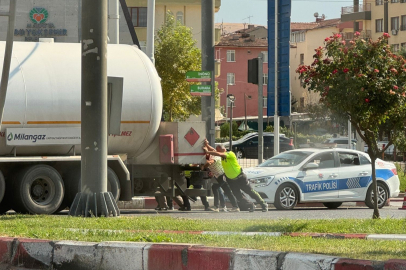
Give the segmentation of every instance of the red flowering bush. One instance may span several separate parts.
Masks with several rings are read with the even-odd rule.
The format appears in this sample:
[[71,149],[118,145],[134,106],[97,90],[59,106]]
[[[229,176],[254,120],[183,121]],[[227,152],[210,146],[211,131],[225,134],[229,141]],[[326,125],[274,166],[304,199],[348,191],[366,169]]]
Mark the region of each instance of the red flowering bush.
[[[348,118],[356,129],[361,138],[368,144],[368,153],[372,160],[373,172],[376,158],[381,156],[382,152],[398,137],[404,136],[406,113],[406,60],[400,56],[392,53],[388,44],[389,35],[386,33],[376,41],[360,39],[360,33],[355,33],[352,42],[344,43],[340,35],[336,34],[325,39],[325,47],[320,47],[315,50],[314,59],[312,66],[304,65],[299,66],[297,70],[304,82],[303,86],[310,91],[314,91],[320,94],[320,102],[328,107],[331,112]],[[377,142],[379,132],[391,130],[392,139],[385,149],[378,149]],[[380,217],[377,208],[374,212],[374,217]],[[376,184],[375,173],[373,174],[374,182]]]

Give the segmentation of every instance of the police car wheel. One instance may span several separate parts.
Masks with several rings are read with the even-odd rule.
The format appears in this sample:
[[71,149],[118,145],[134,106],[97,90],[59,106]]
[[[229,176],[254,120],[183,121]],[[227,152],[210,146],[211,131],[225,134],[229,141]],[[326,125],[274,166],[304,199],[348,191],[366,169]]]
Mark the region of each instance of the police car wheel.
[[285,183],[278,187],[278,188],[275,195],[275,200],[274,205],[277,209],[282,210],[289,210],[293,209],[296,205],[298,201],[298,198],[299,194],[296,188],[293,184],[287,183]]
[[[381,183],[377,183],[378,195],[378,208],[382,208],[385,204],[388,199],[388,193],[386,187]],[[373,185],[371,184],[367,192],[365,203],[369,208],[373,209],[374,207],[374,202]]]
[[343,204],[341,203],[343,202],[326,202],[322,204],[329,209],[336,209]]

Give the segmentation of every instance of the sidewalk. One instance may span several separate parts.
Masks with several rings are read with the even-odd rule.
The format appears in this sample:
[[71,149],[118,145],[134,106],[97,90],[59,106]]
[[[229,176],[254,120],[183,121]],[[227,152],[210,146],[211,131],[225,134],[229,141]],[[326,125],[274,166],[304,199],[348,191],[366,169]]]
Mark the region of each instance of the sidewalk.
[[176,270],[180,269],[187,270],[269,270],[290,269],[313,270],[338,270],[342,269],[361,270],[381,270],[388,269],[397,270],[406,269],[406,260],[399,260],[377,261],[352,259],[316,254],[282,252],[229,248],[217,248],[200,245],[184,244],[162,244],[123,242],[103,242],[99,243],[70,241],[55,241],[32,239],[2,237],[0,241],[0,269],[103,269],[126,270],[130,269],[139,270]]

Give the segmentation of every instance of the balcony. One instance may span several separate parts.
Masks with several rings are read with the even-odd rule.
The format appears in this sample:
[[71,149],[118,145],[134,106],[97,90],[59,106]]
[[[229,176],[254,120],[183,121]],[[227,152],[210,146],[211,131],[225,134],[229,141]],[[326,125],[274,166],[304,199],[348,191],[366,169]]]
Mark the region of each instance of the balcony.
[[[345,41],[349,41],[354,39],[354,33],[356,32],[342,32],[340,33],[339,33]],[[364,39],[368,39],[371,38],[371,30],[367,30],[363,31],[358,31],[360,34],[360,38]]]
[[341,16],[341,21],[344,22],[352,21],[367,20],[371,20],[371,5],[372,4],[368,3],[366,4],[356,5],[352,6],[342,7]]

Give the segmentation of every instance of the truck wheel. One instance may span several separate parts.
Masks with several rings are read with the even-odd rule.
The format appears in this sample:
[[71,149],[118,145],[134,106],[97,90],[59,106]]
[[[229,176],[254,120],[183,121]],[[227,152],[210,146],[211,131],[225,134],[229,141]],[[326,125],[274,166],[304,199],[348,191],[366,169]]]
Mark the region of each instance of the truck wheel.
[[108,175],[107,190],[112,193],[113,196],[116,202],[119,200],[121,191],[120,184],[119,180],[115,172],[109,167],[108,166],[108,171],[107,173]]
[[274,204],[277,209],[282,210],[289,210],[293,209],[296,205],[298,201],[299,195],[296,188],[291,184],[289,183],[285,183],[281,185],[280,185],[277,190],[275,194],[275,199]]
[[[58,212],[63,210],[67,207],[71,206],[75,198],[77,193],[81,190],[81,167],[75,167],[70,170],[69,173],[64,176],[65,192],[65,197],[63,202],[58,210]],[[108,167],[107,176],[108,176],[107,187],[107,191],[112,192],[114,199],[118,201],[120,194],[121,188],[120,190],[120,185],[118,177],[112,169]]]
[[0,203],[1,203],[4,197],[6,184],[5,183],[5,179],[1,171],[0,172]]
[[65,193],[63,201],[61,205],[56,212],[59,212],[71,206],[74,200],[77,193],[79,192],[80,188],[80,182],[81,170],[80,166],[76,166],[76,167],[69,168],[69,172],[63,175],[63,179],[65,188]]
[[6,192],[5,194],[6,185],[7,185],[3,175],[0,170],[0,198],[1,196],[0,203],[0,215],[4,214],[12,208],[10,204],[10,200],[9,197],[10,197]]
[[[388,193],[386,188],[384,185],[384,184],[378,182],[377,184],[378,194],[378,208],[383,208],[385,204],[388,199]],[[365,203],[369,208],[373,209],[374,207],[374,202],[373,185],[371,184],[367,191],[367,193]]]
[[36,214],[52,214],[59,208],[63,200],[64,194],[64,186],[63,181],[59,173],[52,167],[48,165],[44,165],[36,165],[23,169],[20,173],[16,175],[14,191],[14,204],[13,209],[17,212]]

